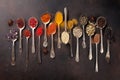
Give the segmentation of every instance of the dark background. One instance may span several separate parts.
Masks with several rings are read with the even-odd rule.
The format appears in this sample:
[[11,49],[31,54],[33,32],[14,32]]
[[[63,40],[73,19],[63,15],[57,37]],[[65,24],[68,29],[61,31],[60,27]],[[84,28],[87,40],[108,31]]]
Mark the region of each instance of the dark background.
[[[120,80],[120,31],[119,33],[120,25],[120,1],[118,0],[0,0],[0,80]],[[88,61],[88,45],[89,41],[87,40],[87,49],[83,49],[81,45],[81,38],[80,41],[80,62],[78,63],[75,62],[74,59],[69,57],[69,46],[66,46],[62,44],[62,48],[60,49],[55,48],[56,56],[55,60],[50,59],[49,54],[47,55],[42,54],[42,60],[43,58],[42,64],[38,65],[36,57],[36,54],[34,55],[30,53],[30,57],[29,66],[26,70],[25,63],[25,47],[23,50],[23,54],[19,56],[18,47],[18,42],[17,40],[15,48],[16,52],[16,64],[14,67],[10,65],[11,44],[11,42],[8,42],[6,37],[5,36],[9,31],[10,27],[8,26],[7,21],[10,19],[16,20],[16,18],[23,17],[24,17],[26,21],[27,21],[29,17],[34,16],[39,19],[40,25],[41,23],[39,18],[41,14],[45,12],[49,12],[54,16],[55,12],[59,10],[63,12],[63,10],[65,6],[68,8],[69,12],[69,19],[74,18],[80,19],[79,18],[80,14],[84,14],[88,16],[92,15],[96,17],[101,16],[105,16],[107,20],[107,25],[112,27],[113,28],[113,32],[114,40],[112,41],[111,48],[111,59],[109,64],[107,63],[105,59],[106,47],[106,40],[104,36],[104,50],[105,50],[104,54],[99,54],[99,71],[97,74],[94,70],[95,58],[95,45],[93,45],[93,53],[94,57],[92,61]],[[73,42],[73,51],[75,54],[75,42]],[[55,47],[56,45],[56,40],[57,36],[55,36]],[[30,40],[30,49],[31,47],[31,38]],[[25,43],[25,39],[23,39],[23,43]],[[74,37],[73,40],[77,40]],[[16,27],[15,23],[13,26]],[[37,42],[37,37],[36,39],[36,44]],[[87,36],[86,39],[89,39]],[[50,47],[48,47],[49,51]]]

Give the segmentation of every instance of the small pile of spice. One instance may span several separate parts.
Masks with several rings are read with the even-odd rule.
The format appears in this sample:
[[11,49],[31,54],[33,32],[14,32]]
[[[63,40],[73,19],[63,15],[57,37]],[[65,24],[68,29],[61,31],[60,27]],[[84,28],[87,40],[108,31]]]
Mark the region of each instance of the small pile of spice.
[[80,24],[82,25],[86,25],[88,20],[89,19],[85,16],[81,16],[80,19]]
[[11,19],[9,19],[8,22],[8,26],[13,26],[14,21]]
[[100,34],[95,34],[94,39],[94,43],[97,43],[97,45],[100,41]]
[[58,11],[57,11],[55,15],[55,21],[59,26],[61,24],[63,20],[63,16],[62,12]]
[[89,23],[95,23],[95,17],[94,16],[90,16],[89,19]]
[[74,25],[77,25],[78,24],[78,20],[74,18],[73,17],[72,21]]
[[72,29],[74,24],[72,20],[70,20],[69,19],[67,28],[70,30]]
[[86,33],[89,35],[87,36],[91,36],[94,35],[95,31],[95,25],[91,23],[92,24],[88,24],[86,28]]
[[37,28],[36,31],[36,36],[41,36],[43,32],[43,26],[42,28],[41,26]]
[[8,41],[11,41],[18,38],[18,30],[14,28],[12,28],[11,30],[10,28],[8,35],[7,33],[7,37]]
[[[68,23],[67,26],[68,29],[72,29],[72,24],[73,26],[78,24],[78,23],[77,19],[74,18],[70,20],[66,23]],[[63,28],[65,27],[65,21],[64,21],[60,24],[61,28]]]
[[44,13],[40,18],[43,23],[49,22],[51,18],[51,15],[48,13]]
[[25,26],[25,22],[23,18],[18,18],[16,21],[17,25],[19,28],[23,28]]
[[35,28],[37,26],[38,22],[38,20],[34,17],[30,17],[28,21],[28,25],[33,28]]
[[82,36],[82,29],[79,27],[75,27],[73,30],[73,35],[78,38]]
[[103,28],[106,24],[106,19],[103,17],[98,17],[97,22],[98,27]]
[[48,27],[47,30],[47,34],[49,35],[57,33],[56,32],[57,24],[55,22],[51,22]]
[[30,30],[27,30],[27,29],[23,31],[23,35],[26,37],[30,37],[31,35],[31,34]]

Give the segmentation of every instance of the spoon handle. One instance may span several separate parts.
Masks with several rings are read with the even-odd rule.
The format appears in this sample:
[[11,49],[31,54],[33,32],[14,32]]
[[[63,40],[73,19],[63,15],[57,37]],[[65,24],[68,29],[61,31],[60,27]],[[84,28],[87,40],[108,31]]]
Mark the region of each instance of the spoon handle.
[[32,53],[35,53],[35,46],[34,35],[34,29],[32,29]]
[[28,66],[29,58],[28,47],[28,37],[26,37],[26,68]]
[[19,51],[21,55],[22,51],[22,41],[21,36],[22,38],[21,34],[22,30],[20,28],[19,30]]
[[92,47],[91,40],[91,36],[89,36],[90,41],[89,46],[89,60],[92,60],[93,56],[92,58]]
[[70,42],[70,51],[71,55],[70,53],[71,57],[73,57],[73,52],[72,48],[73,50],[72,45],[72,34],[70,29],[70,39],[71,37]]
[[76,54],[75,61],[78,62],[79,62],[79,38],[77,38],[77,44],[76,48],[77,46],[76,50]]
[[60,33],[60,26],[58,24],[58,42],[57,47],[60,48],[61,48],[61,44]]
[[82,39],[83,37],[82,47],[85,48],[86,48],[85,36],[84,27],[84,25],[82,26],[83,30],[83,35]]
[[46,29],[46,25],[45,23],[44,30],[45,28],[44,35],[44,41],[47,41]]
[[65,20],[65,31],[67,31],[67,8],[65,6],[64,10]]
[[96,42],[96,63],[95,68],[95,72],[98,72],[98,44]]
[[42,62],[41,58],[41,54],[40,43],[40,35],[38,38],[38,63],[41,63]]
[[11,61],[11,65],[14,66],[15,66],[15,54],[14,47],[15,41],[12,41],[12,48]]
[[53,39],[53,34],[51,34],[51,45],[50,56],[51,58],[55,58],[54,46]]
[[46,24],[44,24],[44,38],[43,47],[47,47],[48,46],[47,39],[46,28]]
[[107,48],[106,59],[108,63],[110,59],[110,50],[109,49],[110,45],[110,41],[108,39],[107,42]]
[[103,45],[103,34],[102,29],[100,29],[101,41],[101,45],[100,52],[103,53],[104,52]]

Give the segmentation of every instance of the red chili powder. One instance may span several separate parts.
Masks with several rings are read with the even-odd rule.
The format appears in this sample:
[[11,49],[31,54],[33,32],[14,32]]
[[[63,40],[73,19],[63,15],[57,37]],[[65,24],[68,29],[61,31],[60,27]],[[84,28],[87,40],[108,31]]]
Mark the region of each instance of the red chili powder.
[[26,30],[23,31],[23,35],[26,37],[30,37],[31,36],[31,32],[30,31],[26,29]]
[[36,31],[36,36],[41,36],[43,32],[43,28],[41,26],[37,28]]
[[28,21],[28,25],[33,28],[37,26],[38,22],[38,20],[34,17],[30,17]]

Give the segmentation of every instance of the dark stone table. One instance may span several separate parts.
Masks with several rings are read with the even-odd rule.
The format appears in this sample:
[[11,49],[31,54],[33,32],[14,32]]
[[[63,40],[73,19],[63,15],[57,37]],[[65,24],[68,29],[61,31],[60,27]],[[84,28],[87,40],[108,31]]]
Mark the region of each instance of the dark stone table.
[[[120,24],[120,1],[118,0],[0,0],[0,52],[0,80],[120,80],[120,34],[119,30]],[[69,19],[70,19],[74,18],[79,19],[80,15],[84,14],[88,16],[94,16],[96,17],[101,16],[105,16],[107,20],[107,26],[111,26],[113,28],[113,32],[114,40],[112,41],[111,48],[111,59],[109,64],[107,63],[105,59],[106,47],[106,41],[104,36],[104,47],[105,51],[103,55],[99,53],[99,71],[97,74],[94,70],[95,60],[95,45],[93,45],[93,55],[94,57],[92,61],[88,61],[88,51],[89,39],[86,34],[86,36],[87,48],[85,49],[82,48],[81,43],[82,39],[80,39],[80,62],[78,63],[75,62],[74,58],[70,58],[69,55],[70,51],[69,50],[69,45],[66,45],[62,44],[62,48],[60,49],[55,48],[56,55],[56,59],[51,59],[47,53],[47,55],[43,54],[42,55],[42,64],[38,64],[36,54],[32,55],[30,51],[30,59],[28,68],[26,70],[25,63],[25,45],[23,45],[23,54],[19,56],[18,47],[18,42],[17,40],[15,48],[16,52],[16,65],[11,67],[10,62],[11,46],[11,42],[7,41],[6,35],[9,31],[10,28],[7,23],[9,19],[13,19],[14,21],[18,18],[20,17],[24,17],[27,23],[28,18],[32,16],[34,16],[39,20],[39,24],[42,24],[40,20],[40,15],[41,15],[45,12],[50,12],[54,19],[55,12],[59,10],[63,12],[63,10],[65,6],[68,8],[69,12]],[[75,56],[75,42],[73,42],[73,50]],[[56,34],[55,39],[55,47],[57,43],[56,39],[57,35]],[[23,44],[25,44],[25,39],[23,36]],[[29,43],[30,45],[29,49],[30,48],[31,48],[31,38]],[[73,41],[77,40],[73,36]],[[16,27],[15,23],[12,27]],[[50,46],[49,44],[48,50],[50,50]],[[35,38],[36,40],[36,45],[37,43],[37,38]],[[28,25],[25,26],[28,28]]]

